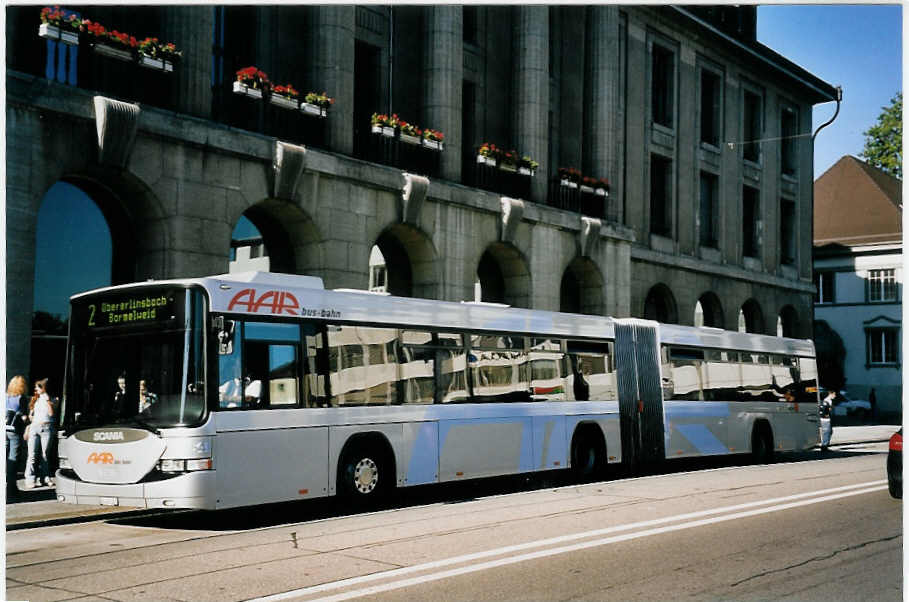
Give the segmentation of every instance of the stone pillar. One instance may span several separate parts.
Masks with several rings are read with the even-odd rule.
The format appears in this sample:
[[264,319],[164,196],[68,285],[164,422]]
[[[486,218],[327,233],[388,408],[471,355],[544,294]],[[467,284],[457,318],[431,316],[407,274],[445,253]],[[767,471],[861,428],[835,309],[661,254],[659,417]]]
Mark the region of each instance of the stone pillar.
[[173,42],[182,52],[182,58],[179,65],[173,74],[172,101],[176,111],[207,119],[211,117],[212,95],[211,82],[214,6],[172,6],[165,9],[163,42]]
[[312,37],[313,41],[313,50],[311,60],[311,87],[319,91],[323,91],[335,99],[327,121],[327,145],[333,151],[349,155],[353,153],[354,118],[353,114],[354,106],[355,22],[355,7],[351,5],[322,5],[314,9]]
[[549,173],[551,167],[547,164],[549,125],[549,49],[549,6],[520,6],[515,8],[514,29],[514,122],[515,144],[517,152],[529,155],[540,163],[539,175],[532,179],[531,200],[544,203],[547,195],[547,184],[545,174]]
[[619,61],[619,18],[617,5],[597,5],[586,8],[586,20],[587,60],[585,76],[585,145],[582,171],[586,175],[617,180],[616,152],[618,136],[616,116],[618,111]]
[[445,148],[440,157],[442,178],[459,182],[461,177],[462,111],[463,54],[463,33],[462,6],[452,5],[431,5],[424,8],[424,47],[426,51],[423,69],[423,98],[421,126],[441,131],[445,136]]

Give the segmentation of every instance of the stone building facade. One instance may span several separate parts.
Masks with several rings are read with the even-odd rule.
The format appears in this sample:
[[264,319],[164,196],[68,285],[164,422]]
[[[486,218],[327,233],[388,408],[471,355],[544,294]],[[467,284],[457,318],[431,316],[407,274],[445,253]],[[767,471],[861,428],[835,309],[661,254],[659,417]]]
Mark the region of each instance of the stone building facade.
[[[387,260],[388,290],[397,294],[452,300],[471,300],[479,278],[485,299],[523,307],[656,319],[737,329],[741,313],[748,330],[776,334],[778,321],[789,336],[808,337],[811,332],[812,107],[835,99],[835,89],[754,40],[755,9],[606,6],[95,6],[81,5],[77,15],[141,38],[152,36],[175,43],[183,55],[170,74],[104,56],[85,35],[75,47],[37,36],[40,7],[10,7],[7,12],[6,367],[9,373],[29,373],[37,217],[45,193],[58,180],[76,185],[93,198],[112,229],[112,283],[227,272],[233,229],[244,215],[263,236],[272,270],[321,276],[327,288],[368,288],[370,249],[377,244]],[[236,70],[252,65],[301,91],[325,91],[336,100],[323,119],[232,93]],[[445,133],[444,150],[436,152],[372,133],[371,114],[385,112]],[[486,141],[536,160],[535,175],[523,176],[478,163],[477,148]],[[594,179],[609,178],[608,198],[563,184],[557,170],[571,167]]]

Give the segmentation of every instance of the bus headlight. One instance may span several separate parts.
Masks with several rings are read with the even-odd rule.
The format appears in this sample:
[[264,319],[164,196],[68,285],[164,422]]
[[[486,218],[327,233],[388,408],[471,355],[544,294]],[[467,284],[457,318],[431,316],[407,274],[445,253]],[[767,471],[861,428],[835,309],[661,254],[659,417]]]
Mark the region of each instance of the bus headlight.
[[212,470],[212,458],[201,458],[199,459],[163,459],[158,462],[158,469],[163,472],[174,473],[178,473],[191,471]]

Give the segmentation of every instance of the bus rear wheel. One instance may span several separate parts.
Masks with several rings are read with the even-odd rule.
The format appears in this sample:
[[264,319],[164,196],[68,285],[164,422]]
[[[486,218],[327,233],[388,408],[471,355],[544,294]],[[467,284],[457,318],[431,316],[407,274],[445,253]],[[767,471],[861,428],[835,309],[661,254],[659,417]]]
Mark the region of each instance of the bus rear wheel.
[[338,493],[347,498],[357,503],[370,503],[383,497],[389,487],[392,477],[389,467],[384,455],[379,450],[363,446],[356,446],[344,453],[339,464],[338,483]]
[[594,480],[605,472],[606,460],[606,454],[605,445],[601,437],[595,436],[591,429],[578,431],[572,440],[571,453],[571,470],[575,479],[584,482]]
[[752,435],[752,457],[755,463],[762,464],[768,464],[773,462],[774,458],[773,436],[770,427],[765,423],[759,422],[755,424]]

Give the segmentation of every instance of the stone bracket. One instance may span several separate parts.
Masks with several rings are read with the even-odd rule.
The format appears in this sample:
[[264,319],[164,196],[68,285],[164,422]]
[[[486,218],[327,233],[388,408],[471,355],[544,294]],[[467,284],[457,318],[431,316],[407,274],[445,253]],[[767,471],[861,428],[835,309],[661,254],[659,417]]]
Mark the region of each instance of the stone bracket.
[[403,174],[405,182],[402,192],[402,203],[401,222],[413,225],[418,225],[421,211],[428,191],[430,180],[426,177],[404,172]]
[[581,216],[581,226],[579,234],[580,255],[584,257],[591,257],[595,251],[599,242],[602,223],[600,219],[585,216]]
[[516,235],[517,229],[523,217],[525,205],[524,201],[507,197],[500,197],[502,213],[502,225],[500,237],[501,242],[513,243]]
[[93,100],[98,140],[98,160],[100,164],[125,169],[134,146],[138,125],[138,121],[141,110],[138,104],[128,103],[101,96],[94,96]]
[[274,178],[273,189],[273,198],[293,201],[295,191],[306,164],[306,148],[301,146],[291,144],[278,140],[275,145],[273,163]]

